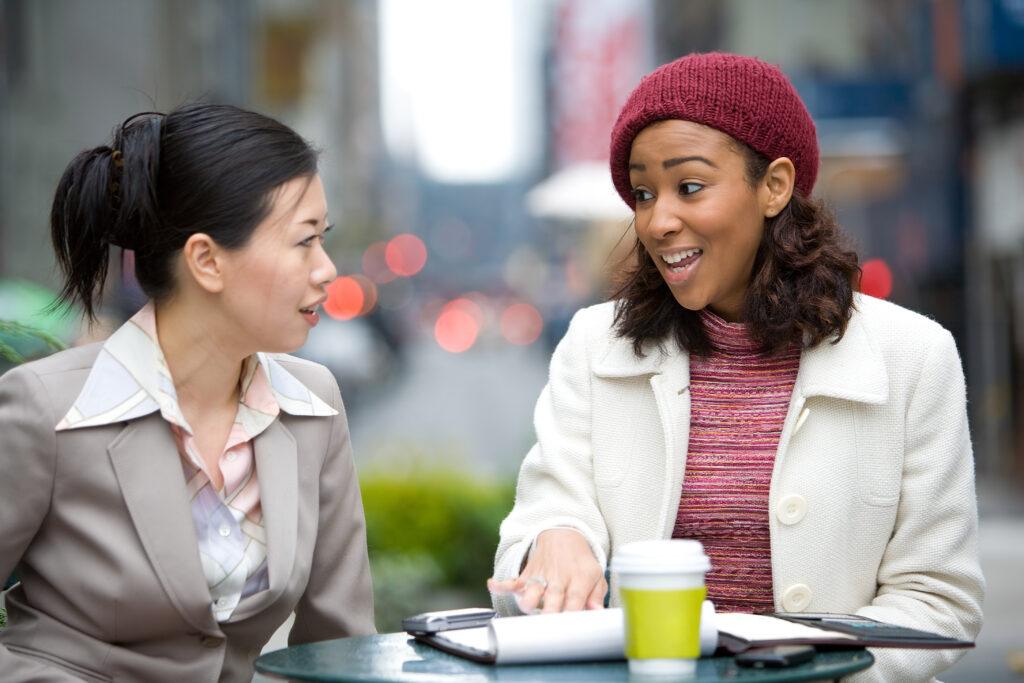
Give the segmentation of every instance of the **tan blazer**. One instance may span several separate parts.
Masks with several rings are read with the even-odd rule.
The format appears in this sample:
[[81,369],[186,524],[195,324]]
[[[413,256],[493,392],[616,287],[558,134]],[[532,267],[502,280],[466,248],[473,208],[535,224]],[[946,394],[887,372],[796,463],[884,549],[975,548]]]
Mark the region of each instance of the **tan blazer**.
[[9,625],[0,631],[0,681],[132,681],[157,682],[251,681],[253,661],[276,628],[295,610],[296,618],[289,640],[291,644],[374,632],[373,609],[362,505],[353,463],[347,423],[337,384],[324,367],[289,356],[274,356],[279,363],[340,413],[332,418],[282,415],[253,441],[268,543],[269,589],[243,599],[228,622],[216,622],[200,561],[182,468],[171,430],[158,412],[123,423],[58,432],[54,429],[80,392],[101,345],[97,344],[67,351],[16,368],[0,378],[0,576],[5,578],[17,567],[22,583],[6,595]]

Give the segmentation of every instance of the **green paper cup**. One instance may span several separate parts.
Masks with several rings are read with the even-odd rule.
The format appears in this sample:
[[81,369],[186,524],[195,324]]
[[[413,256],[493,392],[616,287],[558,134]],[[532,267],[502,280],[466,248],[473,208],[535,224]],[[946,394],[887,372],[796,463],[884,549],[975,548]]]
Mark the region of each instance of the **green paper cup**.
[[711,564],[698,540],[673,540],[630,542],[614,552],[612,560],[612,571],[617,579],[624,614],[625,652],[631,673],[643,675],[680,675],[694,672],[700,652],[700,621],[702,606],[706,593],[704,577]]

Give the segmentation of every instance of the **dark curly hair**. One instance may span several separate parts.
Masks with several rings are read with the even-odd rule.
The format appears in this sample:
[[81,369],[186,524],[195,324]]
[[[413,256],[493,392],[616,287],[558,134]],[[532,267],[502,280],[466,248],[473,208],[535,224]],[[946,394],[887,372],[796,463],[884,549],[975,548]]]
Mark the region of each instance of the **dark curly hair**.
[[[751,336],[767,354],[775,354],[795,343],[810,347],[827,340],[838,341],[844,334],[853,309],[853,294],[860,272],[857,255],[838,226],[833,212],[821,202],[809,199],[795,192],[780,214],[767,219],[753,267],[741,314]],[[631,340],[636,356],[642,356],[644,347],[649,343],[662,345],[672,334],[682,349],[699,356],[707,356],[713,349],[697,313],[679,305],[641,241],[637,239],[632,254],[626,257],[614,281],[611,299],[616,301],[614,324],[618,336]],[[765,177],[770,160],[734,138],[731,143],[745,157],[747,181],[752,187]]]

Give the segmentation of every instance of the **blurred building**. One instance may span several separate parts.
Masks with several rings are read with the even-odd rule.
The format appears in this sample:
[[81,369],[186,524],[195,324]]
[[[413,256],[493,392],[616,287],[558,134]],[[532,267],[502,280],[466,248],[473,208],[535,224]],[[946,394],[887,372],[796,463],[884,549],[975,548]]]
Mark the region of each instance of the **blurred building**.
[[100,3],[87,0],[5,0],[0,3],[0,277],[26,279],[53,287],[58,281],[48,241],[48,210],[60,173],[78,150],[105,142],[114,126],[132,113],[149,110],[165,111],[189,99],[238,104],[278,117],[324,150],[321,168],[333,220],[339,228],[331,247],[340,261],[359,259],[346,256],[351,244],[365,244],[379,229],[373,218],[378,212],[377,180],[381,171],[376,3],[369,0],[280,2],[273,0],[114,0]]
[[979,473],[993,478],[1009,474],[1024,482],[1024,41],[1024,4],[1018,0],[824,0],[812,3],[795,0],[700,0],[683,3],[659,0],[655,4],[659,63],[691,51],[715,49],[751,54],[780,65],[792,78],[818,124],[823,160],[816,193],[833,205],[843,226],[855,239],[865,267],[863,289],[932,316],[955,334],[968,377],[971,418]]
[[967,296],[968,364],[973,427],[980,468],[993,477],[1024,485],[1024,3],[1017,0],[988,0],[964,4],[961,15],[963,42],[961,83],[958,93],[961,128],[957,133],[963,148],[956,167],[963,171],[963,219],[970,227],[965,246]]

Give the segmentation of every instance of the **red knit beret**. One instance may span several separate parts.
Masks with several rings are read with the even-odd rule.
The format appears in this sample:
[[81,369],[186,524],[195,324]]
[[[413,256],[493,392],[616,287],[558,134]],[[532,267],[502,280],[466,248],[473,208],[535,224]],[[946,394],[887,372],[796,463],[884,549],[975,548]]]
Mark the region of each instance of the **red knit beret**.
[[719,130],[742,142],[771,160],[785,156],[793,162],[796,170],[795,188],[805,196],[810,196],[818,172],[819,154],[815,127],[809,113],[790,81],[777,67],[755,58],[725,53],[694,53],[666,64],[644,77],[628,98],[619,115],[611,135],[610,163],[613,182],[619,194],[630,207],[635,209],[635,201],[629,180],[628,161],[633,140],[647,125],[660,120],[679,119],[700,123]]

